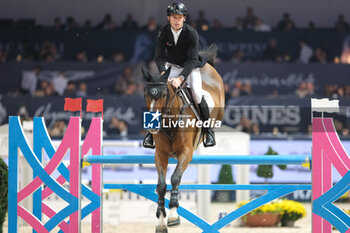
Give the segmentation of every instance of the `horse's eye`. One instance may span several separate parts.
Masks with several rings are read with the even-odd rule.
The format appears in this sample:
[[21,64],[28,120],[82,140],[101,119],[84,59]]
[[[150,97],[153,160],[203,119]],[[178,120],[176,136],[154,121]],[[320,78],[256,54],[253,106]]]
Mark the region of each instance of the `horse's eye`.
[[164,99],[166,97],[166,93],[163,93],[162,96]]

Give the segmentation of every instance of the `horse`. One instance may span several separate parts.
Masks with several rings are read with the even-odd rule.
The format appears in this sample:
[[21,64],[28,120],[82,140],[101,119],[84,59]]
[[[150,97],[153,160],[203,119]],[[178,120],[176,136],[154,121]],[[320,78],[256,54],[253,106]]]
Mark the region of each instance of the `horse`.
[[[155,145],[155,164],[158,175],[158,180],[156,189],[158,196],[158,205],[156,215],[160,222],[156,227],[156,233],[167,233],[167,227],[175,226],[180,224],[180,218],[176,211],[179,206],[178,198],[179,194],[178,190],[182,176],[192,159],[193,153],[202,141],[201,132],[201,128],[196,125],[191,125],[186,128],[182,128],[178,125],[174,127],[155,129],[148,130],[153,134]],[[180,94],[179,89],[175,89],[168,80],[171,67],[169,67],[163,75],[159,74],[150,74],[142,69],[143,76],[146,82],[144,90],[144,97],[148,111],[173,117],[172,121],[181,119],[179,112],[190,120],[197,120],[193,110],[183,100]],[[209,62],[200,68],[202,80],[202,88],[210,94],[214,102],[214,108],[212,108],[210,115],[214,121],[221,121],[223,117],[225,103],[223,82],[221,77],[213,66],[216,53],[208,49],[201,52],[203,56],[207,56]],[[166,180],[166,175],[169,157],[175,158],[178,162],[175,170],[171,177],[171,184],[172,186],[169,207],[170,211],[167,224],[165,224],[166,213],[165,208]]]

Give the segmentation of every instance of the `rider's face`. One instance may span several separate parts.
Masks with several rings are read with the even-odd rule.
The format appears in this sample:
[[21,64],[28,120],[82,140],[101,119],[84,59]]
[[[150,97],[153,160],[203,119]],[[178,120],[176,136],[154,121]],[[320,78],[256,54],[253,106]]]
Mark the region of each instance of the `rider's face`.
[[168,15],[168,20],[172,28],[177,31],[178,30],[179,30],[183,27],[184,21],[185,23],[186,17],[184,15],[180,14],[173,14],[169,16]]

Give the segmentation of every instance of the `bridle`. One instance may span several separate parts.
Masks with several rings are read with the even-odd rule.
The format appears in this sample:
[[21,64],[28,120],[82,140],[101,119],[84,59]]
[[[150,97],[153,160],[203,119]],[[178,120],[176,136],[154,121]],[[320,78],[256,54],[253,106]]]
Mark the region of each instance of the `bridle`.
[[[169,114],[170,112],[170,110],[174,102],[176,97],[181,90],[185,84],[185,82],[182,83],[179,88],[176,88],[174,95],[169,104],[169,97],[170,99],[169,93],[169,89],[167,83],[161,82],[146,82],[146,87],[149,86],[154,86],[152,85],[161,86],[165,86],[167,91],[166,103],[162,110],[162,113],[165,114]],[[150,92],[152,89],[151,87]]]

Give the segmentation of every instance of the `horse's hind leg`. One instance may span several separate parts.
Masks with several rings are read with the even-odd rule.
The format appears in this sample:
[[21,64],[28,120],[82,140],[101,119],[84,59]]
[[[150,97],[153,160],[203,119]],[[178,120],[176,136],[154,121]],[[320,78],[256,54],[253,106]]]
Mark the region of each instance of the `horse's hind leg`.
[[175,170],[171,178],[171,182],[172,186],[170,201],[169,205],[170,211],[167,224],[170,228],[170,226],[175,226],[180,224],[180,218],[177,212],[177,208],[179,207],[179,202],[178,197],[179,199],[179,193],[178,189],[180,184],[183,173],[186,169],[187,168],[190,161],[191,160],[185,157],[187,156],[180,156],[182,157],[178,158],[178,162]]
[[165,204],[166,184],[166,174],[168,163],[168,158],[163,158],[156,151],[155,162],[158,174],[158,182],[157,186],[158,200],[158,206],[157,210],[156,215],[159,220],[159,222],[157,226],[156,227],[156,233],[167,233],[167,227],[165,223],[166,212],[165,209]]

